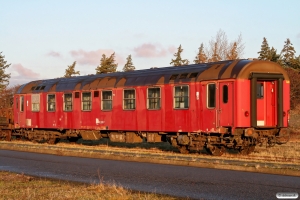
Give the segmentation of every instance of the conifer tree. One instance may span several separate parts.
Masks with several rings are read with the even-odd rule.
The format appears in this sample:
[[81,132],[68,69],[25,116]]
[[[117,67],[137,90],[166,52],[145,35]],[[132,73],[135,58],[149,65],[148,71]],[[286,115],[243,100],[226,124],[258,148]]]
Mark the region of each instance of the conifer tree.
[[228,53],[227,52],[226,59],[229,60],[233,60],[238,59],[237,44],[235,41],[231,46]]
[[127,61],[123,68],[123,70],[124,72],[133,71],[135,70],[135,66],[133,65],[131,55],[129,55],[126,59]]
[[106,55],[104,54],[102,54],[102,57],[100,61],[100,65],[97,66],[95,70],[96,70],[96,74],[107,73],[117,72],[116,71],[118,65],[119,64],[115,63],[115,53],[112,53],[110,57],[106,57]]
[[194,62],[195,64],[206,63],[207,61],[207,57],[204,51],[204,47],[202,42],[200,46],[198,49],[199,49],[198,53],[195,58]]
[[80,75],[80,72],[79,71],[75,71],[75,68],[76,62],[75,60],[71,66],[70,64],[66,70],[65,69],[65,73],[64,77],[69,78],[67,77],[72,77],[72,75],[76,75],[76,74]]
[[213,53],[210,59],[209,58],[209,62],[214,62],[221,61],[222,60],[219,54],[217,53],[219,52],[218,47],[218,43],[216,42],[213,49]]
[[273,62],[277,62],[277,63],[281,64],[280,60],[280,56],[281,55],[277,54],[277,50],[273,47],[272,47],[269,52],[269,59],[267,59]]
[[172,59],[170,63],[171,65],[176,66],[188,65],[189,63],[190,62],[186,59],[182,59],[181,57],[181,53],[183,52],[182,46],[181,48],[181,44],[178,48],[178,49],[177,53],[174,54],[175,58],[176,59]]
[[4,60],[5,56],[1,55],[2,53],[1,51],[0,53],[0,91],[2,91],[6,88],[9,83],[10,75],[10,73],[5,73],[5,69],[9,67],[12,64],[7,64],[7,61]]
[[282,63],[283,65],[288,67],[292,67],[293,64],[294,66],[295,60],[295,54],[296,52],[294,48],[292,43],[291,43],[289,38],[286,38],[288,39],[284,42],[285,44],[281,52],[282,58]]
[[261,47],[261,51],[258,52],[259,56],[258,59],[261,60],[269,60],[270,58],[270,48],[268,44],[267,40],[264,36],[263,41]]

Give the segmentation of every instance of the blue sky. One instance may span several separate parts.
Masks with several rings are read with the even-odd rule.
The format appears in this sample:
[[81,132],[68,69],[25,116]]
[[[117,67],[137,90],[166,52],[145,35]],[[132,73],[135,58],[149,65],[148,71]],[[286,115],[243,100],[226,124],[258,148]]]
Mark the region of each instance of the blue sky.
[[94,74],[103,53],[107,55],[115,52],[119,71],[123,68],[127,56],[131,54],[136,69],[144,69],[152,67],[161,67],[168,66],[177,48],[181,43],[183,49],[182,58],[192,61],[196,55],[201,42],[208,46],[209,41],[220,29],[225,32],[229,41],[234,41],[241,33],[245,47],[242,58],[255,58],[265,36],[269,44],[280,52],[287,37],[291,40],[296,51],[296,55],[300,55],[300,28],[299,24],[300,16],[300,0],[294,0],[285,1],[273,0],[258,1],[214,0],[210,1],[194,0],[153,0],[149,1],[135,0],[118,1],[90,0],[81,1],[77,0],[9,0],[0,0],[0,51],[11,65],[7,71],[11,74],[10,85],[22,84],[32,80],[54,78],[63,76],[67,66],[77,61],[76,70],[80,71],[81,75]]

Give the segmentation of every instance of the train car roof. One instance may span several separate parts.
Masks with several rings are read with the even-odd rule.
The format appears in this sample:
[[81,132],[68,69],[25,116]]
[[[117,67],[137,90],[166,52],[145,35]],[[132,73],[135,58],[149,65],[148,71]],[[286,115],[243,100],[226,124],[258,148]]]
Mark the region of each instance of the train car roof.
[[94,90],[106,88],[131,87],[132,86],[159,85],[173,83],[178,83],[195,82],[211,80],[232,79],[249,79],[252,73],[269,73],[282,74],[285,80],[289,80],[287,73],[281,66],[273,62],[256,60],[247,60],[243,59],[241,60],[233,60],[208,63],[196,64],[173,67],[175,66],[158,68],[139,70],[128,72],[121,72],[102,74],[79,76],[67,78],[59,78],[33,81],[22,85],[19,89],[17,93],[29,93],[52,92],[64,92],[76,90]]

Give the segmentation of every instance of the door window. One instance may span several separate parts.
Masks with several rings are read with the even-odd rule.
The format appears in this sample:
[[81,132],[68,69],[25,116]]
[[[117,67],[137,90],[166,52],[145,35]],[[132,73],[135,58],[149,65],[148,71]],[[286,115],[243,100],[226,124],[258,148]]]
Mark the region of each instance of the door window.
[[264,87],[263,83],[257,83],[257,99],[262,99],[264,96]]
[[223,103],[227,103],[228,101],[228,86],[227,85],[223,85],[223,96],[222,100],[223,98]]
[[24,96],[20,96],[20,111],[23,112],[24,110]]
[[216,102],[216,85],[215,83],[211,83],[207,85],[207,107],[210,108],[215,108]]

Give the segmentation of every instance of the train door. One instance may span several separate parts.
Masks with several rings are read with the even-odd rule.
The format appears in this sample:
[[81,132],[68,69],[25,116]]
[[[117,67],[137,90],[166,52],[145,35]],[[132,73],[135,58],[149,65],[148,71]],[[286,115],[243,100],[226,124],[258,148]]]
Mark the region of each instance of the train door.
[[230,82],[220,82],[219,85],[219,89],[218,108],[218,127],[228,127],[233,125],[233,83],[232,81]]
[[72,115],[71,119],[68,119],[68,124],[73,128],[78,129],[82,126],[81,119],[82,121],[81,114],[81,103],[80,92],[77,91],[72,94],[74,94],[74,98],[73,103],[74,103],[73,108]]
[[257,126],[268,127],[277,125],[276,124],[276,97],[275,99],[276,93],[276,82],[274,81],[264,81],[258,80],[257,83],[257,88],[256,92],[257,92],[256,98],[257,110]]
[[203,92],[201,96],[202,96],[202,106],[201,113],[202,129],[206,131],[214,131],[217,127],[217,119],[216,115],[217,111],[217,103],[218,95],[217,88],[218,90],[217,83],[213,82],[210,82],[206,84],[201,84],[201,91]]
[[25,96],[23,95],[21,95],[16,97],[16,109],[17,117],[16,115],[17,119],[16,120],[19,126],[23,126],[24,128],[25,124],[26,113],[25,108]]
[[20,104],[19,100],[19,96],[15,95],[14,110],[14,119],[15,123],[19,125],[20,123],[19,108],[19,102]]

